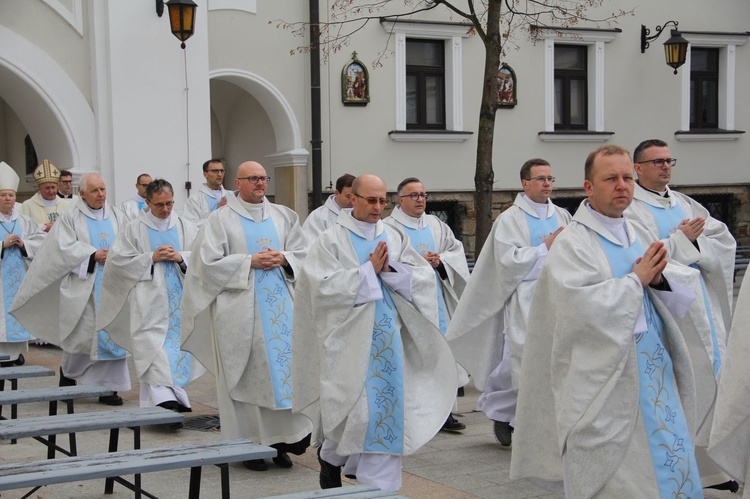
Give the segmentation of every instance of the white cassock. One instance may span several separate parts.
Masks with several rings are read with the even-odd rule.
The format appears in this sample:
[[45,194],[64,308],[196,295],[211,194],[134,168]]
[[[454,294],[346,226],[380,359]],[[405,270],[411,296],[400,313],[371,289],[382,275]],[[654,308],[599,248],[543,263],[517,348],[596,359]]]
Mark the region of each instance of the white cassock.
[[[704,299],[705,317],[697,318],[704,326],[701,330],[706,348],[706,354],[712,359],[715,375],[718,380],[726,348],[727,334],[730,329],[733,294],[733,283],[736,242],[726,225],[712,217],[704,207],[687,196],[666,188],[666,197],[635,184],[634,201],[625,213],[630,219],[639,221],[651,231],[654,237],[663,241],[667,247],[670,260],[697,268],[701,273],[703,284],[698,291]],[[729,478],[708,459],[705,452],[711,426],[709,421],[696,442],[698,449],[698,461],[704,486],[722,483]],[[677,227],[682,220],[695,218],[699,216],[707,219],[703,232],[696,241],[697,247]],[[712,389],[704,393],[698,392],[699,397],[708,399],[706,403],[710,404],[716,392]]]
[[[414,453],[440,430],[451,410],[457,389],[455,361],[445,340],[437,328],[436,283],[432,268],[413,248],[403,233],[379,221],[371,224],[356,221],[349,210],[342,210],[336,225],[319,236],[312,244],[298,283],[295,307],[295,330],[305,332],[294,336],[293,351],[295,356],[304,356],[305,361],[293,363],[293,407],[314,422],[313,443],[325,441],[320,457],[334,465],[343,465],[347,456],[358,456],[357,480],[389,490],[397,490],[401,485],[400,456]],[[390,266],[396,271],[376,274],[369,260],[362,262],[360,253],[377,244],[377,240],[387,240]],[[380,391],[382,398],[369,389],[382,377],[384,370],[398,377]],[[381,425],[376,407],[389,409],[400,407],[400,415]],[[379,441],[378,431],[382,431],[391,445]]]
[[175,261],[153,263],[154,248],[168,243],[178,249],[187,268],[191,248],[197,232],[195,225],[172,213],[170,217],[162,220],[153,216],[149,210],[139,212],[136,220],[128,224],[119,233],[109,252],[102,281],[101,311],[97,317],[97,329],[106,329],[117,343],[133,354],[134,365],[140,384],[140,406],[148,407],[175,400],[187,410],[190,406],[185,388],[189,382],[203,374],[206,370],[189,353],[180,351],[180,301],[182,293],[183,270]]
[[56,196],[54,200],[46,201],[37,191],[33,196],[22,203],[20,213],[35,221],[38,225],[43,225],[49,222],[53,222],[57,221],[61,214],[66,210],[76,204],[72,199],[64,199]]
[[696,408],[696,385],[703,378],[714,379],[709,358],[704,356],[702,364],[692,362],[691,348],[702,348],[702,341],[696,330],[679,330],[672,316],[684,316],[697,295],[676,282],[699,276],[696,270],[677,264],[668,266],[664,273],[671,291],[643,287],[631,266],[653,240],[646,228],[623,218],[611,219],[594,212],[584,200],[569,226],[556,238],[539,277],[531,305],[520,384],[511,473],[513,479],[528,477],[556,483],[565,477],[566,496],[578,498],[601,497],[701,497],[702,489],[691,441],[707,413]]
[[[11,313],[36,337],[63,348],[62,368],[65,375],[83,384],[100,384],[114,391],[130,391],[130,379],[124,350],[113,342],[106,331],[96,331],[97,296],[95,284],[102,265],[92,259],[97,250],[110,247],[109,241],[126,223],[125,216],[119,209],[107,204],[100,210],[91,210],[80,198],[75,207],[62,213],[45,239],[11,307]],[[106,227],[92,234],[89,227]]]
[[3,248],[0,253],[0,302],[3,306],[3,312],[0,316],[0,353],[9,355],[10,360],[15,360],[21,354],[28,350],[28,342],[32,337],[8,311],[23,280],[28,267],[44,240],[45,234],[36,222],[20,214],[17,205],[9,217],[0,213],[0,241],[3,241],[12,234],[19,236],[24,244],[23,250],[14,245],[8,248]]
[[140,196],[136,194],[133,198],[127,200],[120,204],[120,209],[125,213],[127,220],[133,220],[137,218],[141,210],[146,207],[145,199]]
[[324,204],[311,212],[307,217],[303,225],[303,230],[310,244],[323,232],[334,225],[341,211],[341,209],[335,201],[335,195],[330,195]]
[[497,218],[473,270],[474,278],[470,280],[451,322],[447,336],[458,362],[468,369],[476,387],[484,392],[478,401],[478,406],[491,420],[506,422],[515,427],[515,411],[526,328],[532,296],[537,278],[547,256],[547,247],[543,240],[559,226],[567,225],[571,218],[567,210],[557,207],[550,201],[545,204],[532,203],[524,194],[518,194],[513,205]]
[[750,361],[750,335],[748,331],[750,327],[750,279],[745,279],[738,295],[727,351],[721,375],[715,408],[708,452],[711,458],[734,479],[744,484],[743,498],[750,499],[750,489],[747,485],[747,481],[750,476],[750,382]]
[[213,190],[208,187],[206,183],[203,183],[200,188],[187,199],[181,216],[185,219],[193,222],[200,227],[212,212],[216,210],[221,199],[231,193],[222,186],[217,190]]
[[[227,196],[227,205],[211,213],[195,240],[184,284],[182,307],[182,333],[183,349],[191,353],[216,376],[222,435],[224,439],[247,438],[264,445],[299,442],[311,432],[312,426],[308,419],[284,406],[292,399],[280,401],[273,373],[289,368],[291,347],[285,344],[277,348],[269,346],[270,337],[278,332],[263,326],[263,315],[268,308],[287,304],[284,300],[275,300],[274,296],[286,295],[283,286],[293,298],[295,280],[305,257],[306,243],[295,212],[286,207],[270,203],[265,199],[257,205],[242,202],[234,193]],[[250,244],[270,247],[283,253],[294,274],[278,268],[272,272],[283,281],[272,285],[269,295],[265,275],[251,268]],[[278,321],[291,321],[292,305],[287,309],[274,309]],[[270,223],[278,239],[277,243],[272,243],[259,227]],[[288,326],[277,334],[286,341],[291,333]]]

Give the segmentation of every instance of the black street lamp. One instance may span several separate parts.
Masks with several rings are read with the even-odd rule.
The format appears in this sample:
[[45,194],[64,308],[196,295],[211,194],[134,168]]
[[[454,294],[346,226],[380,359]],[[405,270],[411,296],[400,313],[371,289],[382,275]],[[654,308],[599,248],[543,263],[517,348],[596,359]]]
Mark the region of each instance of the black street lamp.
[[650,36],[650,30],[643,25],[641,28],[641,53],[644,53],[646,49],[650,47],[650,41],[654,40],[660,36],[662,32],[669,24],[673,24],[675,29],[671,30],[671,37],[664,44],[666,62],[668,66],[674,68],[674,74],[677,74],[677,69],[684,64],[686,60],[687,48],[689,42],[682,37],[678,30],[678,22],[674,21],[668,21],[662,26],[655,27],[656,35]]
[[[166,4],[169,14],[171,32],[182,42],[180,47],[184,50],[186,46],[184,42],[193,35],[194,31],[195,13],[197,8],[197,4],[191,0],[168,0]],[[156,11],[158,16],[161,17],[164,10],[164,0],[156,0]]]

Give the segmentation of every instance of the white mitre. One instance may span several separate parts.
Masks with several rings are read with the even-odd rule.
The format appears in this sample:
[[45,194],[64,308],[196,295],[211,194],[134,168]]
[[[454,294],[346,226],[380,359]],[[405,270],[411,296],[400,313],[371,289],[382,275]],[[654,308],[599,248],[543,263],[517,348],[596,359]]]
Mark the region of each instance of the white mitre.
[[0,190],[9,190],[17,191],[20,179],[16,172],[7,163],[0,161]]

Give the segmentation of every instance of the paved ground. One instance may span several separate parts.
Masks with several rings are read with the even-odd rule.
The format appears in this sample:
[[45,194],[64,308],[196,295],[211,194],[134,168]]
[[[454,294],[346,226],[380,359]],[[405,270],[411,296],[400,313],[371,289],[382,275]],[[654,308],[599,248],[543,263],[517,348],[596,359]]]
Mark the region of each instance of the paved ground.
[[[524,480],[514,481],[509,479],[509,471],[511,451],[495,442],[490,423],[482,413],[475,412],[475,404],[479,393],[468,387],[465,397],[458,399],[458,417],[468,428],[459,434],[440,433],[414,456],[405,457],[402,494],[414,498],[460,499],[477,497],[490,498],[506,498],[559,497]],[[270,464],[267,472],[252,472],[239,465],[232,466],[230,472],[232,497],[256,498],[318,489],[318,465],[313,448],[304,456],[291,456],[296,465],[288,471]],[[215,441],[221,439],[218,429],[203,431],[187,429],[174,433],[165,428],[149,427],[142,431],[143,448]],[[127,489],[116,485],[114,496],[103,496],[103,479],[80,483],[45,487],[33,494],[36,499],[66,498],[133,497]],[[147,490],[162,498],[187,497],[189,469],[143,475],[143,483]],[[194,412],[187,415],[189,420],[218,414],[213,377],[207,374],[189,387]],[[0,440],[0,463],[42,459],[46,456],[43,445],[31,439],[22,439],[16,446]],[[26,363],[58,369],[61,352],[58,348],[30,346]],[[78,436],[79,454],[106,453],[108,432],[85,432]],[[220,496],[218,468],[208,468],[203,471],[203,497],[211,498]],[[55,377],[20,380],[20,388],[54,387],[59,379]],[[19,406],[19,416],[46,415],[46,403]],[[76,402],[76,412],[111,410],[92,399]],[[137,408],[139,388],[135,379],[132,391],[122,394],[126,408]],[[132,438],[127,430],[122,430],[120,449],[130,448]],[[706,497],[728,499],[737,496],[724,492],[706,491]],[[21,491],[0,492],[2,498],[21,497]]]

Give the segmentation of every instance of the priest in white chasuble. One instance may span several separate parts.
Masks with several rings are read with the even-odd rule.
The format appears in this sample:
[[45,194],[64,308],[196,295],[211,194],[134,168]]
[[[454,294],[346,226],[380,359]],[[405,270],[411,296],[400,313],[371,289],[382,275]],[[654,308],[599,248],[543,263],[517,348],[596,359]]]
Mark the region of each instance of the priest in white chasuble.
[[[216,376],[222,435],[224,439],[249,438],[258,443],[276,448],[279,453],[273,460],[278,466],[289,468],[294,464],[287,453],[302,454],[308,446],[312,425],[306,417],[292,412],[292,366],[297,360],[292,354],[292,338],[303,331],[292,330],[293,316],[294,284],[305,256],[306,242],[296,214],[289,208],[271,203],[264,197],[270,178],[261,164],[250,161],[239,165],[235,186],[238,192],[227,195],[227,204],[209,215],[194,243],[184,284],[182,307],[182,347],[191,353]],[[267,465],[263,459],[244,462],[247,468],[257,471],[266,471]],[[304,352],[302,361],[312,352]]]
[[526,477],[563,483],[566,497],[702,497],[702,487],[692,442],[708,411],[697,407],[696,386],[714,378],[709,357],[692,356],[690,351],[703,342],[695,330],[679,330],[673,317],[683,317],[696,300],[695,288],[679,285],[690,277],[696,282],[698,272],[686,266],[668,265],[663,242],[655,241],[646,228],[621,216],[632,200],[634,181],[633,164],[626,149],[608,144],[590,153],[586,161],[584,188],[588,197],[580,206],[568,227],[557,237],[539,277],[533,297],[522,366],[511,473],[512,478]]
[[356,475],[356,480],[391,492],[401,488],[401,456],[414,453],[440,430],[451,410],[457,389],[457,375],[454,357],[437,325],[436,284],[433,268],[413,248],[406,235],[380,221],[383,209],[388,202],[385,183],[377,176],[366,174],[357,177],[352,186],[353,210],[342,210],[335,226],[324,232],[312,243],[298,285],[295,306],[295,332],[293,350],[295,356],[304,355],[304,361],[293,362],[293,410],[308,415],[315,425],[313,442],[319,444],[320,484],[322,488],[341,487],[342,466],[346,475]]
[[[115,237],[127,221],[122,211],[106,202],[106,185],[99,174],[88,174],[81,178],[79,192],[80,198],[74,207],[62,213],[50,231],[31,266],[11,308],[11,313],[36,337],[61,347],[63,351],[61,367],[61,384],[100,384],[116,392],[130,390],[131,386],[126,358],[127,352],[113,341],[107,330],[96,330],[96,317],[100,310],[101,280],[109,249]],[[110,405],[122,405],[122,399],[117,394],[100,398],[100,402]]]
[[[186,390],[190,382],[205,372],[205,368],[180,347],[181,302],[184,274],[187,270],[191,248],[197,232],[197,226],[173,213],[174,194],[172,185],[162,178],[149,183],[144,190],[146,209],[139,211],[135,220],[127,225],[117,236],[110,250],[102,281],[102,309],[97,318],[98,328],[108,330],[116,342],[132,353],[140,388],[140,407],[151,407],[157,405],[179,412],[191,411],[191,407]],[[173,428],[182,427],[179,422]]]
[[29,265],[44,240],[45,234],[35,221],[20,214],[15,202],[17,188],[20,180],[14,169],[4,162],[0,162],[0,238],[2,245],[0,252],[0,278],[3,284],[0,289],[3,311],[0,315],[0,354],[9,355],[8,364],[21,364],[25,361],[23,355],[28,349],[28,341],[34,338],[8,311],[24,279]]

